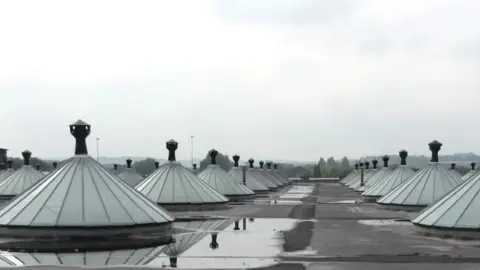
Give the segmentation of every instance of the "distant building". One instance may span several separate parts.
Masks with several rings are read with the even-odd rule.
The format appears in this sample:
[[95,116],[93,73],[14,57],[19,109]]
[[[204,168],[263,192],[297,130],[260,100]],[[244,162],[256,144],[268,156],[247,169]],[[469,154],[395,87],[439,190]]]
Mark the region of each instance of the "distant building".
[[0,164],[2,163],[6,165],[7,163],[7,158],[8,160],[7,153],[8,149],[0,148]]

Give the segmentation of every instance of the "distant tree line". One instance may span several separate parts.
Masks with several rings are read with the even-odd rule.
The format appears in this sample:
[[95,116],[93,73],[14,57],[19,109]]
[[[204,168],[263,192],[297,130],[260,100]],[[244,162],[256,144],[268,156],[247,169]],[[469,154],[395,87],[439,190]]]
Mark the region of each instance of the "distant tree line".
[[[350,160],[346,157],[336,161],[333,156],[326,159],[322,157],[315,163],[307,163],[300,166],[290,163],[279,163],[278,171],[289,177],[301,177],[305,176],[318,177],[344,177],[354,170],[354,160]],[[447,167],[451,161],[455,161],[456,165],[455,170],[463,175],[469,171],[471,162],[480,161],[480,157],[472,153],[458,154],[440,156],[440,162],[444,162]],[[155,171],[155,159],[151,158],[147,158],[143,160],[136,161],[131,165],[139,173],[143,175],[148,175]],[[430,157],[423,156],[409,156],[407,159],[407,165],[417,170],[428,165]],[[223,169],[228,171],[234,166],[233,161],[230,156],[219,152],[216,159],[218,165]],[[53,161],[43,160],[37,157],[30,157],[30,164],[33,166],[40,165],[40,170],[45,171],[53,171]],[[198,165],[197,169],[200,171],[206,168],[211,162],[208,152]],[[400,162],[398,155],[390,155],[389,167],[393,169],[397,167]],[[23,158],[14,157],[12,167],[16,170],[20,168],[24,163]],[[379,162],[379,167],[383,165],[380,157],[366,156],[357,160],[370,160],[377,159]],[[126,163],[118,164],[118,172],[124,171],[126,167]],[[249,157],[241,157],[241,166],[245,163]],[[113,170],[113,164],[103,165],[108,169]],[[255,160],[255,166],[258,166],[259,160]],[[61,165],[65,160],[63,161],[56,161]],[[476,167],[480,169],[480,164]]]
[[313,165],[312,177],[338,177],[342,178],[350,173],[354,168],[350,165],[349,158],[345,157],[338,161],[331,157],[325,160],[322,156],[317,163]]

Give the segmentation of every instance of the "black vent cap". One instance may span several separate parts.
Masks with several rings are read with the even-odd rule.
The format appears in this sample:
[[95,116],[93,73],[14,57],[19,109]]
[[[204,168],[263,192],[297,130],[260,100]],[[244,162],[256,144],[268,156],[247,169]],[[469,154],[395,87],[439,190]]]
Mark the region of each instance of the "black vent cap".
[[438,154],[441,148],[442,144],[436,140],[434,140],[428,144],[431,152],[431,162],[437,162],[439,161]]
[[249,166],[251,168],[255,168],[253,167],[254,161],[254,160],[255,159],[251,158],[248,160]]
[[240,156],[235,154],[232,158],[234,162],[234,167],[238,167],[239,165]]
[[174,140],[172,139],[166,142],[166,147],[169,152],[168,159],[170,161],[176,161],[175,152],[178,148],[178,143]]
[[32,153],[28,150],[26,150],[22,152],[22,154],[24,161],[24,165],[30,165],[30,161],[31,155]]
[[214,149],[212,149],[209,151],[209,155],[211,160],[211,164],[213,165],[217,164],[216,162],[216,158],[218,154],[218,151]]

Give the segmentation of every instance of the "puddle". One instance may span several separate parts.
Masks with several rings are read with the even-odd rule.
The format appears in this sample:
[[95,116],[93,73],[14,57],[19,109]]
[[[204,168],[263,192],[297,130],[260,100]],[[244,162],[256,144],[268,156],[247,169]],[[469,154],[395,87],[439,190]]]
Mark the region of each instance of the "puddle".
[[363,225],[376,226],[384,226],[399,225],[408,226],[412,224],[408,221],[404,220],[386,219],[384,220],[358,220],[359,223]]
[[327,202],[330,204],[360,204],[364,203],[362,201],[352,200],[343,200],[339,201]]
[[295,188],[293,188],[291,189],[287,191],[286,190],[286,194],[296,193],[307,194],[311,194],[313,192],[313,188],[303,188],[299,189]]
[[281,199],[301,199],[309,196],[307,195],[309,194],[285,194],[278,197]]
[[256,200],[255,199],[254,204],[261,205],[298,205],[303,203],[301,201],[291,200]]
[[310,246],[306,248],[307,249],[297,251],[289,252],[284,252],[280,255],[284,257],[295,256],[312,256],[317,254],[318,253],[316,250],[312,250],[312,249]]
[[278,256],[282,251],[283,242],[280,231],[291,230],[299,220],[290,219],[244,218],[239,220],[225,219],[182,221],[174,223],[175,229],[181,233],[175,235],[175,242],[168,245],[139,249],[68,253],[29,253],[0,251],[0,267],[52,265],[100,267],[109,266],[142,266],[170,268],[174,262],[178,268],[213,269],[219,268],[226,269],[250,268],[270,266],[279,262]]

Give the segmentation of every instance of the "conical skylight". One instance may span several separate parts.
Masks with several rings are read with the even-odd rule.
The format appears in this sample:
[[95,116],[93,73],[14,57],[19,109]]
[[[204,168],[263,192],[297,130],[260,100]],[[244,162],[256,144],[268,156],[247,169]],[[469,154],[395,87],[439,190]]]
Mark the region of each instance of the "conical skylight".
[[387,156],[382,157],[382,159],[384,163],[383,167],[376,173],[372,175],[364,185],[359,187],[355,188],[355,191],[362,192],[376,184],[380,181],[384,179],[392,173],[392,171],[388,166],[389,156],[385,155]]
[[454,163],[449,164],[451,165],[448,171],[448,173],[452,174],[453,177],[457,178],[461,178],[463,181],[462,175],[458,172],[455,170],[456,164]]
[[117,176],[130,186],[134,187],[138,184],[144,179],[141,175],[137,173],[135,169],[132,168],[132,162],[131,158],[126,160],[127,168],[121,173]]
[[236,180],[229,174],[216,164],[216,157],[219,153],[213,148],[209,153],[211,160],[211,164],[207,168],[197,175],[201,179],[210,186],[216,190],[220,193],[226,196],[231,199],[235,198],[250,197],[255,194],[255,193],[246,186]]
[[[467,180],[469,179],[478,173],[479,172],[475,170],[475,166],[476,164],[477,163],[473,162],[469,165],[471,166],[471,170],[464,175],[462,176],[462,180],[466,181]],[[0,178],[1,180],[1,175]]]
[[159,167],[158,169],[136,186],[136,189],[153,201],[170,209],[181,210],[189,210],[195,207],[199,210],[203,210],[225,206],[229,200],[185,168],[178,161],[176,163],[175,152],[178,147],[178,143],[172,139],[166,143],[169,153],[168,162]]
[[251,158],[247,161],[249,162],[249,166],[248,171],[252,177],[254,177],[257,181],[261,183],[265,186],[269,188],[269,190],[277,190],[278,188],[278,186],[270,181],[269,179],[265,177],[259,169],[254,167],[254,159]]
[[274,175],[269,172],[271,171],[266,170],[264,167],[265,163],[262,161],[260,161],[259,164],[260,167],[259,170],[263,176],[278,187],[283,187],[285,184],[279,179]]
[[[365,163],[365,167],[363,179],[363,185],[366,185],[371,177],[375,175],[378,171],[377,167],[377,160],[372,160],[373,168],[374,169],[369,169],[369,163],[367,160]],[[362,186],[361,175],[360,173],[355,180],[351,181],[349,188],[354,189],[354,190]]]
[[31,152],[27,150],[22,153],[24,160],[24,165],[20,169],[16,171],[3,181],[0,185],[0,198],[8,199],[13,197],[22,193],[26,190],[31,186],[44,177],[45,175],[30,165]]
[[449,192],[462,182],[462,178],[456,178],[438,163],[438,153],[442,145],[439,141],[434,141],[429,144],[430,149],[432,152],[432,158],[429,166],[419,171],[412,177],[377,201],[379,204],[396,208],[399,207],[414,207],[417,209],[430,205],[435,201],[439,199]]
[[408,152],[405,150],[400,150],[399,154],[401,161],[400,165],[389,175],[382,180],[378,181],[377,183],[366,190],[362,195],[364,196],[377,198],[383,196],[387,194],[392,190],[416,174],[412,169],[406,166],[406,157],[408,156]]
[[340,181],[339,183],[344,185],[348,182],[359,173],[359,166],[360,165],[356,164],[354,165],[355,169],[341,180]]
[[365,177],[366,172],[364,166],[365,165],[364,162],[359,162],[358,165],[358,170],[357,174],[351,176],[348,180],[344,181],[344,185],[348,187],[354,183],[359,179],[360,179],[362,170],[363,170]]
[[288,178],[281,174],[279,170],[278,169],[278,164],[273,164],[273,169],[271,169],[272,162],[267,162],[268,169],[270,170],[272,174],[274,174],[277,178],[281,179],[283,183],[287,184],[291,184],[291,182]]
[[[269,191],[268,187],[267,187],[260,182],[254,177],[252,176],[251,172],[247,169],[245,167],[245,185],[251,190],[258,194],[265,193]],[[234,163],[234,167],[229,171],[229,175],[230,175],[238,182],[242,184],[244,183],[243,174],[243,168],[239,167],[239,161],[240,157],[238,155],[234,155],[233,157]]]
[[480,220],[479,212],[480,198],[480,174],[464,182],[442,198],[419,214],[412,222],[416,225],[447,229],[461,229],[478,231]]
[[[19,234],[26,237],[32,235],[53,236],[90,235],[127,234],[139,233],[147,231],[160,231],[167,228],[162,226],[169,223],[174,219],[169,214],[116,177],[112,175],[99,163],[88,155],[86,143],[86,138],[90,133],[90,126],[82,121],[78,121],[70,126],[70,132],[76,139],[75,156],[66,161],[63,165],[37,183],[25,192],[15,198],[0,210],[0,227],[7,230],[10,235],[18,229]],[[102,230],[93,230],[97,228],[102,228]]]
[[108,251],[92,251],[84,252],[62,253],[44,253],[2,252],[0,259],[9,266],[21,266],[28,267],[33,266],[42,267],[47,265],[52,266],[76,267],[81,267],[85,266],[90,267],[101,268],[107,266],[143,266],[147,265],[153,260],[159,257],[167,245],[162,246],[137,249],[132,249]]
[[9,160],[7,161],[8,167],[6,170],[0,172],[0,184],[13,174],[16,172],[14,171],[12,166],[13,164],[13,160]]

